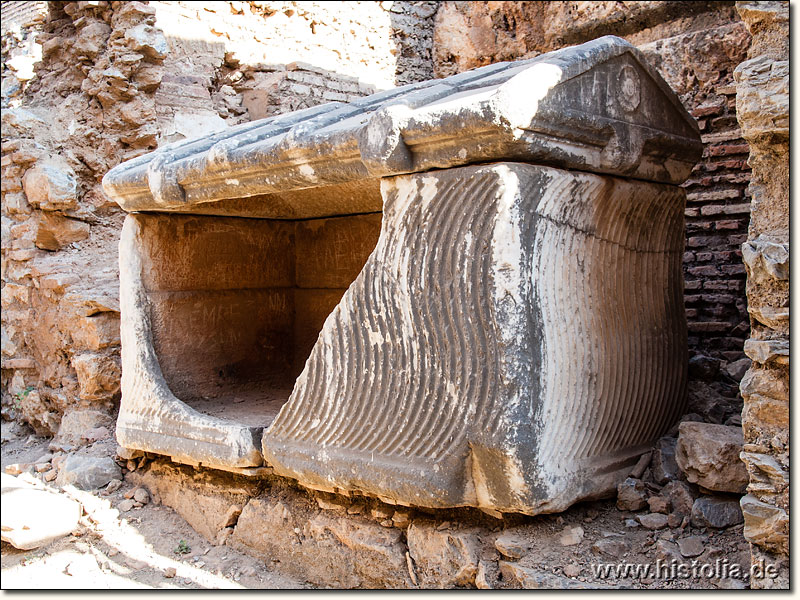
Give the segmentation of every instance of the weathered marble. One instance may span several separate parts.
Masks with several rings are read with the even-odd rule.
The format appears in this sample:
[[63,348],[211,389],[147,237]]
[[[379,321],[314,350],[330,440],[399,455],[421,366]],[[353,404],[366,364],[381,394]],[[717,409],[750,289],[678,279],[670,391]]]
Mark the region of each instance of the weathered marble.
[[[437,507],[472,505],[490,512],[553,513],[579,500],[611,495],[641,454],[671,426],[686,406],[687,355],[682,276],[684,193],[679,187],[702,152],[698,128],[669,88],[631,44],[607,37],[525,61],[493,65],[445,79],[398,88],[343,105],[337,103],[243,125],[200,139],[166,147],[117,167],[104,178],[104,189],[129,213],[126,221],[121,242],[122,402],[116,435],[122,446],[168,455],[178,461],[255,474],[264,466],[316,489],[365,492],[393,503]],[[372,237],[381,210],[380,237]]]

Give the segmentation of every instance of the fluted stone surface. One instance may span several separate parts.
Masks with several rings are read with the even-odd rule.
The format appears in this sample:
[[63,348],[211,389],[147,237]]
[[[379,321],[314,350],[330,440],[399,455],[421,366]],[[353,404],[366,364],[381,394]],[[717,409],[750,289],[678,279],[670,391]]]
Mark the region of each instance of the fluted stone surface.
[[502,163],[384,179],[384,225],[376,250],[327,321],[288,403],[264,435],[263,454],[276,471],[316,487],[368,490],[395,502],[428,506],[474,505],[497,510],[531,513],[558,511],[581,499],[609,494],[647,446],[674,422],[684,408],[687,356],[681,270],[684,194],[679,188],[515,163]]

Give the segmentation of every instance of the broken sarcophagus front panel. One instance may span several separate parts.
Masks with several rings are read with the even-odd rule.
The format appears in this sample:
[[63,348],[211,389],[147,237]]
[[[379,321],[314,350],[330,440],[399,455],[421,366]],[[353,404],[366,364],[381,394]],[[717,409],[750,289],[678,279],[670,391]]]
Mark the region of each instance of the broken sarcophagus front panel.
[[170,456],[177,461],[254,474],[269,469],[318,489],[362,492],[399,504],[435,507],[474,506],[490,511],[536,513],[562,510],[578,500],[608,495],[642,453],[685,409],[687,355],[682,276],[684,192],[679,188],[703,150],[697,127],[668,86],[628,42],[608,37],[525,61],[493,65],[447,78],[402,87],[345,104],[334,103],[246,124],[203,138],[168,146],[114,168],[104,179],[104,188],[128,212],[120,249],[124,392],[116,434],[122,446]]

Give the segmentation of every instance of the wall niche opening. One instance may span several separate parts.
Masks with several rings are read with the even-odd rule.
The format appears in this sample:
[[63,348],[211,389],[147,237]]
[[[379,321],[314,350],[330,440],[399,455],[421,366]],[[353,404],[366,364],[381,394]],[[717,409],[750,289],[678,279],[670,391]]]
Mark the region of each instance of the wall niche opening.
[[378,241],[381,225],[381,213],[374,213],[294,220],[150,213],[142,216],[147,224],[142,228],[143,282],[148,299],[154,349],[168,387],[177,398],[203,414],[248,427],[268,427],[288,399],[326,319],[363,266]]

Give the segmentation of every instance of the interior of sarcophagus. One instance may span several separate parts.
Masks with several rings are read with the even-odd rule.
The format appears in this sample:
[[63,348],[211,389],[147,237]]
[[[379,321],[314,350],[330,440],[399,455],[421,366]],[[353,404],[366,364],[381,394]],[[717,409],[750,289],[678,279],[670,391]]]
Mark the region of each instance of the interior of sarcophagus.
[[268,426],[289,396],[326,319],[360,271],[379,238],[381,213],[299,220],[284,220],[213,216],[149,214],[142,238],[143,282],[148,298],[154,349],[168,387],[176,397],[203,414],[250,426]]

